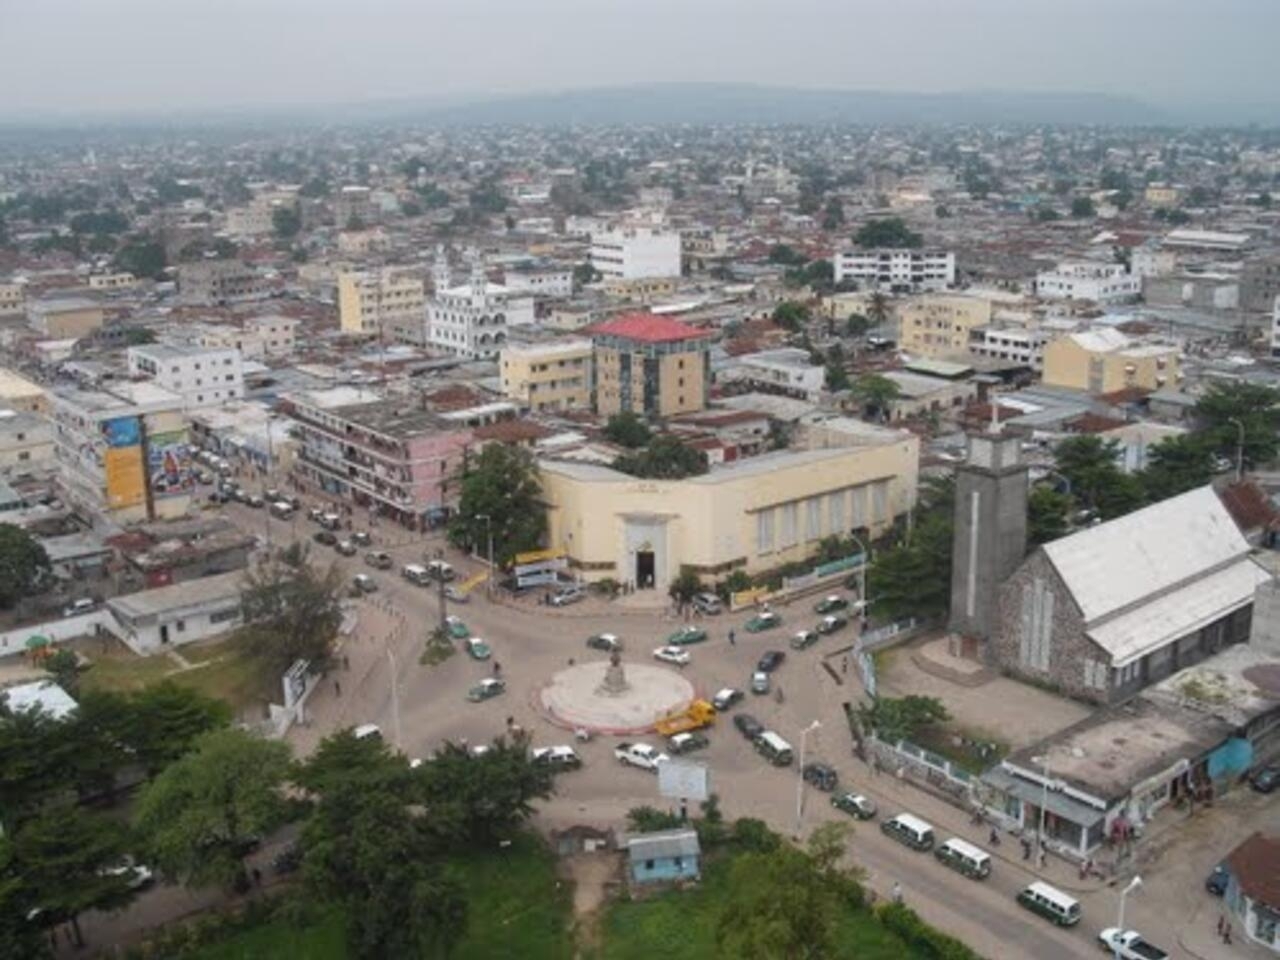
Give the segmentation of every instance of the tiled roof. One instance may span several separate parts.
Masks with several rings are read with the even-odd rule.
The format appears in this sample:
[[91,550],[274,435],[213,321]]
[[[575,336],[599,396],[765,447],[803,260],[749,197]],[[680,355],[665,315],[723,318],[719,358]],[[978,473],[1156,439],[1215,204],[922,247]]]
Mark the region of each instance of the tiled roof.
[[624,315],[589,327],[585,332],[592,335],[608,336],[648,343],[658,343],[696,339],[710,337],[710,331],[694,327],[668,317],[642,313]]
[[1280,837],[1270,837],[1256,831],[1229,854],[1226,861],[1231,872],[1243,892],[1256,902],[1264,904],[1274,910],[1280,909]]
[[1219,496],[1225,507],[1242,531],[1247,532],[1272,527],[1280,518],[1263,490],[1253,481],[1245,480],[1231,485],[1219,491]]

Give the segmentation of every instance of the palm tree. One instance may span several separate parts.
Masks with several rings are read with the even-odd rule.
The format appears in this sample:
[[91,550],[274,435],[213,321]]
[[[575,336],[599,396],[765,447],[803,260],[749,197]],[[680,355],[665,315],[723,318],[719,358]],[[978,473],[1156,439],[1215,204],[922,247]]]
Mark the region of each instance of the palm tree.
[[852,394],[862,406],[865,415],[882,421],[887,419],[890,403],[901,395],[898,386],[894,381],[877,374],[867,374],[857,378],[852,387]]
[[866,311],[866,316],[873,321],[876,326],[882,326],[889,318],[889,299],[884,293],[877,291],[871,294]]

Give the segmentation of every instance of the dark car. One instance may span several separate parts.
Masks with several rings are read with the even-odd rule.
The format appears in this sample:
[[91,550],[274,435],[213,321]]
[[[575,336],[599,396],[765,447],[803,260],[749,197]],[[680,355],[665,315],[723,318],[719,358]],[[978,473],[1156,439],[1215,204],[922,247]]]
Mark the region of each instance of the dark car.
[[337,542],[337,538],[331,531],[325,530],[317,531],[313,536],[313,540],[318,544],[325,546],[334,546]]
[[1205,883],[1205,888],[1210,894],[1220,897],[1224,895],[1228,886],[1230,875],[1224,864],[1217,864],[1206,878]]
[[777,669],[785,659],[785,652],[777,650],[767,650],[760,658],[757,664],[757,670],[766,673],[770,673]]
[[367,532],[363,531],[355,531],[350,536],[351,541],[356,545],[360,547],[367,547],[371,545],[372,541],[371,535]]
[[1280,766],[1271,765],[1259,768],[1251,773],[1249,777],[1249,783],[1254,790],[1261,793],[1270,794],[1280,787]]
[[819,762],[806,763],[802,770],[803,781],[813,784],[817,789],[827,792],[834,791],[838,781],[838,776],[834,768],[827,764]]
[[760,733],[764,732],[764,726],[755,718],[749,714],[739,713],[734,716],[734,725],[742,734],[747,740],[754,740]]

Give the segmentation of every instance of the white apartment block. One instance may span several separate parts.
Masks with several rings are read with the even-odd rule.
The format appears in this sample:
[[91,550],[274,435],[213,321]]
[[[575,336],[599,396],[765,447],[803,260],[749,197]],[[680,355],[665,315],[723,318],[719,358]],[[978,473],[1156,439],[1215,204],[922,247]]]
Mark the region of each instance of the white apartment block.
[[274,231],[274,208],[269,204],[259,202],[255,200],[247,205],[227,210],[225,225],[226,232],[232,236],[249,238],[267,235]]
[[617,227],[592,233],[590,259],[593,266],[606,278],[626,280],[665,277],[679,277],[682,271],[681,240],[678,232],[654,226],[633,225]]
[[496,359],[507,340],[507,327],[534,323],[534,299],[527,294],[517,294],[506,286],[488,282],[482,269],[474,268],[469,283],[456,286],[438,286],[436,294],[427,305],[427,341],[429,346],[463,359]]
[[279,315],[244,318],[239,324],[198,323],[185,325],[181,339],[193,345],[205,348],[237,349],[244,360],[258,360],[292,355],[296,346],[296,330],[299,324],[297,320]]
[[341,273],[338,278],[338,299],[340,328],[344,333],[366,336],[379,336],[403,342],[421,345],[424,341],[424,325],[426,317],[425,285],[422,277],[384,270]]
[[1122,264],[1091,262],[1060,263],[1055,269],[1037,274],[1035,284],[1035,293],[1043,299],[1076,300],[1087,300],[1102,304],[1128,302],[1141,294],[1142,278],[1128,273]]
[[725,379],[749,383],[758,389],[816,402],[825,388],[826,372],[824,366],[811,363],[809,351],[800,348],[786,347],[743,355],[736,358],[736,367],[727,372]]
[[511,269],[504,271],[504,284],[512,294],[528,294],[536,297],[549,298],[565,298],[573,295],[573,270],[568,268],[548,267],[549,268]]
[[1278,295],[1274,301],[1271,331],[1271,356],[1274,358],[1280,358],[1280,295]]
[[240,350],[233,348],[207,348],[162,343],[130,347],[127,353],[129,376],[136,379],[148,379],[165,390],[182,397],[187,410],[219,405],[228,400],[239,399],[244,396],[243,368]]
[[834,281],[838,284],[844,281],[855,281],[861,288],[884,290],[900,293],[943,290],[954,285],[956,273],[955,254],[950,252],[897,248],[841,251],[834,258]]
[[969,332],[968,352],[975,357],[1021,364],[1038,371],[1043,370],[1045,345],[1053,338],[1053,332],[1036,327],[1008,327],[997,325],[977,327]]
[[108,291],[130,288],[137,285],[137,279],[132,273],[125,272],[89,275],[88,285],[91,290]]

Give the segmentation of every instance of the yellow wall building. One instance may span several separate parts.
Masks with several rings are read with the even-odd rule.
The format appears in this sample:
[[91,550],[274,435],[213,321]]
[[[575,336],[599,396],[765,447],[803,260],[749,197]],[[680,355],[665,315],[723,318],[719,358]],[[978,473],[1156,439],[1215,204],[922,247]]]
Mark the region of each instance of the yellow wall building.
[[31,326],[50,340],[77,339],[89,336],[101,328],[105,321],[105,311],[96,301],[77,298],[67,298],[58,300],[37,302],[29,305],[28,313]]
[[18,411],[48,415],[51,409],[50,399],[45,389],[38,384],[6,368],[0,368],[0,407],[6,407]]
[[1070,334],[1052,341],[1045,346],[1043,380],[1044,384],[1083,390],[1095,395],[1109,393],[1130,387],[1154,391],[1168,385],[1176,385],[1181,378],[1179,367],[1179,347],[1171,344],[1140,344],[1115,329],[1103,328]]
[[989,298],[975,296],[931,294],[913,298],[901,303],[898,308],[900,349],[913,356],[940,359],[967,357],[971,330],[991,322],[993,305]]
[[875,537],[915,504],[920,443],[914,435],[839,417],[808,427],[801,438],[804,448],[766,454],[719,467],[702,476],[678,481],[641,480],[593,463],[542,460],[539,466],[548,513],[548,543],[567,552],[571,567],[585,580],[611,579],[663,591],[685,565],[707,579],[719,578],[738,568],[753,573],[811,556],[822,538],[866,528]]
[[500,369],[502,389],[505,396],[533,411],[589,409],[591,402],[591,377],[593,346],[589,339],[576,338],[539,344],[508,344],[500,353]]
[[710,381],[708,348],[710,333],[667,317],[648,314],[629,314],[587,328],[594,342],[595,405],[600,415],[609,416],[626,411],[649,417],[666,417],[682,413],[695,412],[704,408]]
[[388,271],[378,272],[354,271],[341,273],[338,278],[338,301],[340,328],[344,333],[367,336],[382,335],[391,339],[420,343],[425,337],[426,313],[425,285],[422,278],[409,275],[397,275]]
[[1159,208],[1170,208],[1177,205],[1181,197],[1181,191],[1178,187],[1160,183],[1147,185],[1144,191],[1144,201],[1149,206]]

